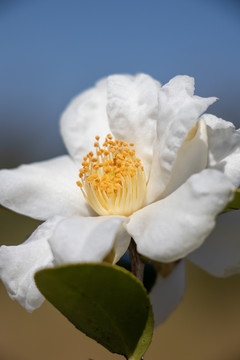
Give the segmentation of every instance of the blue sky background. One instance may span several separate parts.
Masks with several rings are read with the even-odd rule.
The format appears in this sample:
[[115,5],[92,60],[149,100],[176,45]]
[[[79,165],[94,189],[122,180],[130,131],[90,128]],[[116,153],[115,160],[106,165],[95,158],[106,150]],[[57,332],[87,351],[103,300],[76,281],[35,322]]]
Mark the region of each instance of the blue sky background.
[[113,73],[130,73],[145,72],[164,83],[177,74],[186,74],[196,77],[196,94],[203,96],[216,96],[220,99],[209,111],[240,126],[240,2],[236,0],[117,0],[0,0],[0,167],[11,167],[21,163],[46,159],[65,152],[58,130],[59,116],[72,97],[83,90],[91,86],[100,78]]

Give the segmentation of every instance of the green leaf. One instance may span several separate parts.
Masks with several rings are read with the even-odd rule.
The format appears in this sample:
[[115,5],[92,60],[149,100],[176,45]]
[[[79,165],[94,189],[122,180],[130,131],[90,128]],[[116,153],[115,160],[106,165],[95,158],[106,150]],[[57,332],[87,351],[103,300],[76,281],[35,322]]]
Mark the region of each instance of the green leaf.
[[233,200],[228,204],[224,210],[225,211],[233,210],[237,210],[240,209],[240,189],[236,189],[235,192],[235,194]]
[[151,306],[147,293],[141,282],[136,279],[130,272],[118,266],[114,266],[107,264],[97,264],[77,264],[58,267],[42,270],[36,273],[35,278],[36,283],[39,289],[46,298],[81,331],[98,342],[112,352],[124,355],[127,359],[136,360],[140,360],[150,344],[153,331],[153,318]]

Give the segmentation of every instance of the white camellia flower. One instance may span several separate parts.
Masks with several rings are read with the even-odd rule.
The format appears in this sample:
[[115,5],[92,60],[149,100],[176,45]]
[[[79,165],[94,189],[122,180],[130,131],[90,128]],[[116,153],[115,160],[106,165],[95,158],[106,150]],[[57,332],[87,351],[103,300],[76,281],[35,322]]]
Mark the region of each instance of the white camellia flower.
[[[44,299],[35,286],[33,276],[38,269],[68,263],[109,261],[115,264],[127,250],[132,236],[136,244],[139,253],[157,262],[171,262],[182,259],[192,252],[191,260],[216,275],[229,274],[240,270],[240,254],[235,235],[231,239],[231,232],[226,233],[225,242],[217,232],[209,237],[216,224],[216,217],[232,199],[234,190],[240,183],[240,132],[230,123],[211,115],[202,115],[217,98],[202,98],[194,95],[194,80],[187,76],[177,76],[164,86],[146,74],[140,74],[135,76],[115,75],[102,80],[93,88],[77,96],[62,115],[60,126],[63,139],[70,155],[28,165],[23,165],[16,169],[0,171],[0,204],[14,211],[44,221],[26,242],[18,246],[1,246],[0,251],[0,276],[10,296],[30,311],[40,306]],[[184,287],[184,262],[179,262],[167,279],[159,278],[153,292],[153,305],[160,294],[161,321],[172,310],[181,297]],[[200,250],[194,251],[201,246],[206,238],[208,238]]]

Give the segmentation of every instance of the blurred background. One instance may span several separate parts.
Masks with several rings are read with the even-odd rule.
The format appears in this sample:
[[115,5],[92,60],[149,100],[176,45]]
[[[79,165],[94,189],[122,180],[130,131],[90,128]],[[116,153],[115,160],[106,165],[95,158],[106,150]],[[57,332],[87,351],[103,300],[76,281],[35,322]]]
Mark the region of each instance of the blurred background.
[[[65,153],[58,129],[59,116],[73,96],[91,86],[99,79],[113,73],[147,73],[164,83],[177,74],[187,74],[195,77],[197,94],[201,96],[216,96],[220,99],[208,111],[240,126],[240,0],[168,0],[164,1],[142,0],[0,0],[0,167],[14,167],[20,164],[47,159]],[[225,279],[217,279],[187,263],[187,287],[183,301],[166,323],[155,332],[152,344],[146,355],[145,360],[240,360],[240,275]],[[1,283],[0,291],[0,360],[45,360],[62,359],[101,360],[119,359],[80,333],[59,313],[47,302],[31,315],[9,299]],[[25,240],[36,227],[39,222],[0,209],[0,244],[17,244]]]

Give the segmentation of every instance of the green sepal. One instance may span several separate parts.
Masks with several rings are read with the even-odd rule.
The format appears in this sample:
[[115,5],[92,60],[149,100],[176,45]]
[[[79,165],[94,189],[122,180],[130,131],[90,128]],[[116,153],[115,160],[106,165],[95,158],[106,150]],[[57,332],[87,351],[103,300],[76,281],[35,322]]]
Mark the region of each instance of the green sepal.
[[50,302],[64,315],[81,331],[101,344],[111,352],[120,354],[131,360],[140,360],[149,346],[151,342],[153,330],[153,316],[150,301],[146,290],[140,281],[128,271],[118,266],[114,266],[106,263],[98,264],[77,264],[58,267],[42,270],[35,274],[35,280],[38,287],[41,292],[46,298]]
[[240,208],[240,190],[239,188],[235,190],[235,192],[233,200],[229,203],[228,204],[224,210],[224,211],[235,210],[239,210]]

